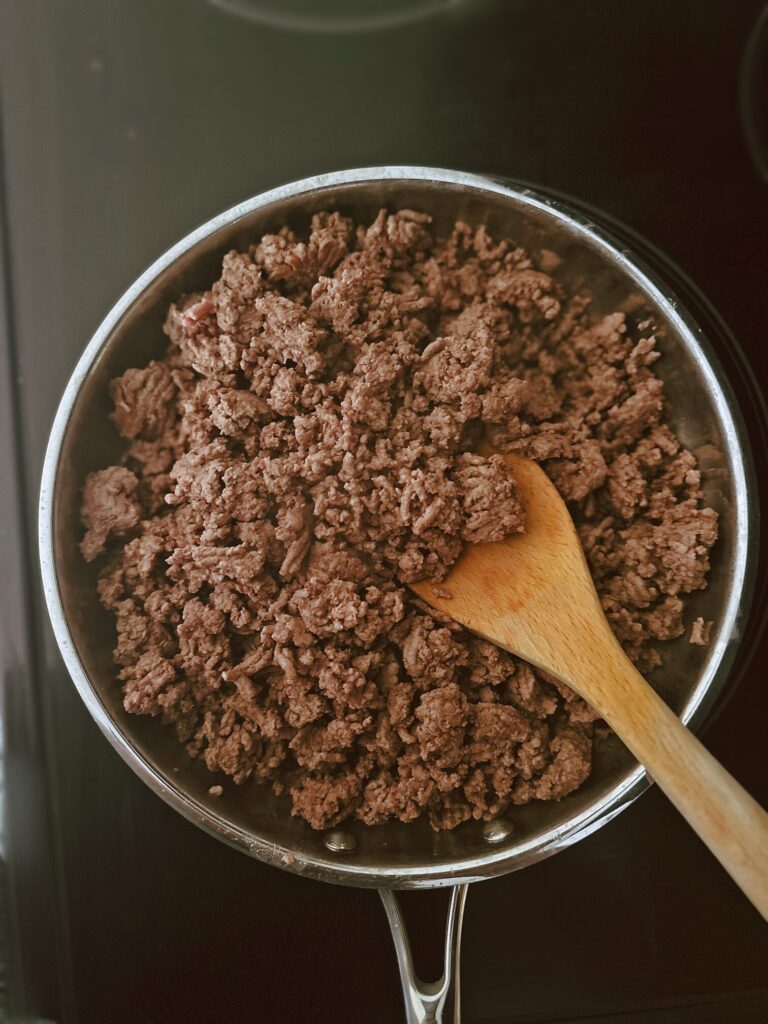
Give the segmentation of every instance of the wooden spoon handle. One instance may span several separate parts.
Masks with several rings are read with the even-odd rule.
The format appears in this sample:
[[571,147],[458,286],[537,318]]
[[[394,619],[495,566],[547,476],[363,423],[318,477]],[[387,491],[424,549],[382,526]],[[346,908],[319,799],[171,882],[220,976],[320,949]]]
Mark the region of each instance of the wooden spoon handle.
[[649,773],[756,908],[768,921],[768,814],[701,744],[635,669],[625,656],[624,663],[613,659],[612,670],[623,673],[617,689],[624,689],[625,699],[617,701],[609,700],[601,710],[606,721],[647,769]]

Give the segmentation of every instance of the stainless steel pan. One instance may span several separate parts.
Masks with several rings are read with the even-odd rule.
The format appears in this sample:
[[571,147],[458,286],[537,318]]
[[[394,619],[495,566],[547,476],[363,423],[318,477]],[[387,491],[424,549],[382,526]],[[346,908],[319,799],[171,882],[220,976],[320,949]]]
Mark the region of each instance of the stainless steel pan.
[[[563,258],[557,274],[569,288],[587,282],[598,312],[624,308],[633,316],[653,316],[664,358],[657,364],[672,411],[675,429],[700,460],[706,497],[721,513],[721,537],[715,549],[709,588],[691,598],[688,612],[716,622],[708,649],[693,647],[683,638],[665,646],[665,663],[654,681],[663,696],[688,724],[696,728],[727,680],[749,604],[757,541],[754,472],[742,420],[715,353],[695,323],[654,274],[593,222],[530,189],[490,178],[422,167],[384,167],[327,174],[284,186],[250,199],[197,229],[152,265],[120,299],[89,343],[68,384],[53,427],[44,468],[40,506],[40,550],[45,593],[56,638],[75,685],[101,730],[128,764],[164,800],[209,833],[263,861],[320,880],[379,888],[390,920],[403,981],[408,1021],[458,1020],[458,954],[462,912],[468,883],[522,868],[577,841],[609,821],[649,786],[647,775],[614,736],[598,743],[593,773],[582,789],[557,803],[536,803],[510,810],[505,819],[435,834],[424,821],[369,827],[355,822],[321,835],[290,815],[287,801],[258,786],[227,787],[222,797],[209,796],[210,776],[201,762],[190,760],[169,730],[156,721],[125,714],[111,658],[114,636],[111,619],[98,603],[93,572],[79,556],[79,491],[86,473],[119,460],[124,445],[109,423],[108,379],[159,354],[165,346],[160,326],[169,302],[183,292],[206,287],[217,277],[222,254],[286,223],[302,227],[318,209],[341,209],[360,219],[372,218],[380,207],[411,207],[431,213],[438,231],[447,231],[457,218],[487,225],[494,235],[511,239],[532,251],[549,250]],[[449,914],[444,978],[428,986],[414,978],[405,932],[392,889],[454,885]]]

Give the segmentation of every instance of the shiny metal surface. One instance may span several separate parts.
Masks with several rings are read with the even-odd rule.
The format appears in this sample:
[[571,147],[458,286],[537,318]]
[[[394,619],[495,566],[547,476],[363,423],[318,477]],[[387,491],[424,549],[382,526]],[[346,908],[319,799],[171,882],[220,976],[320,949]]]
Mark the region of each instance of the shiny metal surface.
[[503,819],[493,819],[484,824],[482,830],[482,835],[485,841],[490,844],[497,844],[502,842],[508,838],[513,830],[511,825]]
[[665,699],[694,728],[725,684],[749,605],[756,540],[753,472],[748,445],[731,390],[707,341],[676,300],[648,270],[615,244],[599,227],[525,188],[483,177],[427,168],[389,167],[322,175],[267,192],[230,210],[195,231],[157,261],[123,296],[92,338],[69,383],[55,421],[47,453],[40,502],[40,554],[48,609],[63,657],[82,698],[109,741],[140,777],[172,806],[213,835],[268,863],[311,877],[361,886],[417,888],[471,881],[521,868],[566,847],[607,822],[648,787],[648,777],[614,737],[597,746],[593,775],[581,790],[556,804],[528,805],[508,812],[512,833],[493,846],[484,839],[482,823],[469,823],[452,832],[434,834],[425,822],[368,827],[356,822],[344,826],[357,840],[355,850],[329,852],[321,835],[288,814],[288,802],[257,786],[227,787],[222,797],[209,797],[210,776],[202,764],[191,760],[160,722],[125,715],[111,660],[114,627],[96,598],[93,572],[79,556],[79,489],[86,472],[120,458],[122,442],[108,424],[107,380],[130,366],[141,365],[164,347],[160,326],[167,303],[179,293],[208,285],[215,278],[222,253],[286,222],[300,226],[319,208],[340,208],[361,218],[371,217],[381,205],[411,206],[431,213],[440,232],[459,216],[534,250],[549,249],[563,258],[557,274],[570,287],[587,280],[597,311],[625,308],[631,316],[653,316],[664,356],[656,366],[665,383],[676,430],[701,461],[706,498],[721,512],[721,530],[708,589],[690,599],[689,614],[716,621],[709,649],[692,648],[684,638],[666,646],[665,664],[654,680]]
[[388,919],[395,947],[404,999],[407,1024],[460,1024],[461,1009],[459,968],[462,924],[468,884],[459,884],[452,889],[447,915],[442,975],[435,983],[426,983],[416,975],[404,922],[395,893],[389,889],[381,889],[380,894]]
[[355,850],[357,846],[357,841],[354,835],[348,831],[343,829],[333,829],[325,834],[324,839],[324,844],[328,850],[334,853],[349,853]]

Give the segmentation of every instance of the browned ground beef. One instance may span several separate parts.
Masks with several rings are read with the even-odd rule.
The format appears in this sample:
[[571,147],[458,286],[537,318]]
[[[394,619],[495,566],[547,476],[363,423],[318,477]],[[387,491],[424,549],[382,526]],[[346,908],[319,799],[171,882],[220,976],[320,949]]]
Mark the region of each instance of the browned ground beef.
[[508,805],[561,797],[579,786],[590,772],[594,714],[567,688],[429,610],[403,584],[445,575],[466,541],[496,540],[525,527],[515,488],[498,458],[474,455],[483,434],[499,449],[514,449],[540,461],[570,504],[609,619],[630,656],[646,671],[660,661],[654,643],[683,633],[683,595],[704,586],[717,515],[700,505],[699,472],[667,424],[661,383],[650,368],[658,356],[648,324],[629,331],[621,313],[595,318],[584,295],[568,295],[521,250],[459,222],[449,239],[434,240],[428,217],[405,209],[359,226],[337,213],[317,215],[305,240],[286,229],[224,259],[221,277],[207,292],[187,297],[168,311],[168,355],[112,382],[116,426],[131,443],[124,463],[95,473],[84,483],[82,552],[89,561],[109,547],[98,581],[101,599],[117,620],[115,655],[128,711],[170,721],[190,754],[240,783],[253,777],[291,795],[294,813],[321,829],[352,815],[368,823],[427,815],[436,829],[498,814]]

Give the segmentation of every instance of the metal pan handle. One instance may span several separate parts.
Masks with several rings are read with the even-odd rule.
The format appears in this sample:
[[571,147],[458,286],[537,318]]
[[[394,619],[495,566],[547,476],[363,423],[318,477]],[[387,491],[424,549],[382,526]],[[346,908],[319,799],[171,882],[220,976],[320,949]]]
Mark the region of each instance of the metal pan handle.
[[388,918],[397,957],[406,1010],[406,1024],[459,1024],[461,1018],[460,1005],[460,947],[464,908],[468,889],[467,883],[453,887],[447,915],[443,973],[439,981],[427,983],[418,978],[414,970],[410,945],[403,918],[394,891],[387,889],[380,890],[380,895]]

